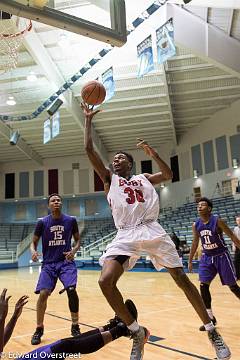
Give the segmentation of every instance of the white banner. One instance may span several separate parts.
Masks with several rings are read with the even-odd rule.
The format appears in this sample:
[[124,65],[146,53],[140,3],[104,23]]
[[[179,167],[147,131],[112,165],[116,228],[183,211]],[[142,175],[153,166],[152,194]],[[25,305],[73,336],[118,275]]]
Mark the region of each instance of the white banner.
[[50,119],[46,119],[48,120],[44,121],[43,134],[43,143],[45,144],[51,140],[51,123]]
[[153,57],[152,42],[152,37],[151,35],[148,37],[137,46],[138,64],[138,77],[141,77],[154,69]]
[[115,83],[113,77],[113,68],[111,67],[102,74],[102,82],[106,90],[106,95],[104,103],[110,99],[114,96],[115,92]]
[[173,27],[172,20],[170,20],[164,25],[156,30],[157,46],[157,56],[158,62],[159,64],[163,64],[168,59],[172,57],[176,54],[176,48],[174,42],[174,31]]
[[59,135],[60,131],[60,115],[59,111],[55,113],[52,117],[52,138],[57,137],[55,136]]

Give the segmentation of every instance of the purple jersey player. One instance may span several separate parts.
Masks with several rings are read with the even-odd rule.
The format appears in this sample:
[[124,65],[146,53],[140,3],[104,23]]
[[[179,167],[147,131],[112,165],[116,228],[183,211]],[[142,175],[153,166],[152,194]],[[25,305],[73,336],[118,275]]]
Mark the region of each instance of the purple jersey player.
[[[199,269],[200,291],[208,313],[214,324],[216,324],[216,319],[213,314],[211,307],[211,296],[209,288],[212,281],[218,273],[222,283],[222,285],[228,285],[231,291],[240,299],[240,288],[236,282],[236,276],[232,260],[226,244],[223,237],[224,232],[233,242],[240,249],[240,242],[223,220],[218,217],[219,216],[212,215],[212,202],[207,198],[204,197],[199,200],[197,207],[199,218],[192,226],[193,234],[193,240],[190,253],[188,266],[190,273],[192,270],[192,261],[199,244],[199,238],[201,241],[202,249],[203,253],[199,263]],[[203,332],[206,328],[202,326],[198,329]]]
[[[33,359],[37,360],[46,359],[63,359],[67,357],[72,358],[82,358],[81,354],[86,354],[94,352],[98,350],[108,343],[115,340],[120,337],[125,336],[129,337],[130,333],[127,327],[120,319],[115,316],[115,318],[110,320],[109,323],[97,329],[91,330],[73,338],[66,338],[56,341],[53,343],[40,347],[30,352],[23,354],[11,352],[11,357],[15,359]],[[7,289],[4,288],[0,296],[0,358],[8,358],[7,353],[3,353],[3,349],[11,337],[12,334],[18,319],[22,312],[24,306],[28,301],[28,296],[24,295],[17,302],[12,316],[7,325],[5,327],[5,322],[8,312],[8,303],[11,296],[7,296]],[[137,318],[138,313],[134,303],[129,298],[125,304],[134,318]]]
[[[80,332],[78,323],[79,319],[78,310],[79,312],[79,299],[76,291],[77,277],[77,269],[74,260],[74,256],[80,246],[80,236],[76,219],[61,212],[62,204],[62,198],[57,194],[53,194],[48,197],[48,204],[51,214],[39,220],[35,229],[31,246],[32,260],[37,262],[39,254],[37,251],[37,245],[41,236],[42,242],[43,262],[41,271],[35,293],[40,294],[37,303],[37,327],[31,341],[32,345],[36,345],[40,343],[44,328],[43,322],[47,304],[48,297],[54,289],[58,279],[62,282],[68,296],[69,309],[71,313],[72,323],[71,332],[72,336],[78,336]],[[72,235],[76,244],[72,249],[71,244]]]

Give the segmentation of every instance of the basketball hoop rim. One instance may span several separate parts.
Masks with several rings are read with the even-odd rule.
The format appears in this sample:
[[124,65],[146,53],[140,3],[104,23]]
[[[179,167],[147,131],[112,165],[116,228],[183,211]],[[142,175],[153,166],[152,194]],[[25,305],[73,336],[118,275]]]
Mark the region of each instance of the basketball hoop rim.
[[29,24],[25,29],[14,34],[0,34],[0,40],[1,40],[5,38],[13,38],[18,37],[25,34],[26,32],[31,31],[32,27],[32,22],[33,21],[29,20]]

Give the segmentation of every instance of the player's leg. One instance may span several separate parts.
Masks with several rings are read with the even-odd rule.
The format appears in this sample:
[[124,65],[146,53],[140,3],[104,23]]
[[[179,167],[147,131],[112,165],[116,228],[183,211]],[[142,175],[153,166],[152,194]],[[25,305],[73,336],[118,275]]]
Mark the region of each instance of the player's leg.
[[124,255],[120,255],[115,257],[115,259],[106,259],[104,262],[101,274],[99,280],[99,285],[101,289],[109,304],[117,315],[122,321],[128,325],[132,324],[134,322],[134,318],[132,316],[129,312],[124,303],[123,298],[117,286],[117,282],[124,272],[123,263],[129,259],[129,257]]
[[[200,293],[206,308],[208,314],[213,324],[216,325],[217,321],[213,313],[211,305],[212,301],[210,290],[210,281],[209,283],[205,282],[201,282],[200,285]],[[203,325],[199,327],[200,332],[201,331],[205,331],[206,330],[204,325]]]
[[133,343],[130,360],[134,360],[141,359],[143,355],[144,345],[148,339],[149,333],[147,329],[139,325],[127,308],[123,301],[123,298],[117,286],[117,282],[123,273],[124,269],[123,264],[129,260],[129,256],[121,255],[113,259],[109,260],[105,259],[103,266],[102,272],[99,280],[99,284],[102,291],[108,302],[119,318],[120,317],[122,319],[132,333]]
[[64,261],[64,262],[60,264],[59,273],[59,278],[67,292],[69,309],[71,314],[72,323],[71,328],[71,332],[72,336],[77,336],[81,334],[79,326],[79,298],[76,290],[77,278],[77,269],[76,265],[74,261],[68,262],[70,261]]
[[186,296],[203,322],[205,328],[208,332],[208,336],[210,341],[215,349],[218,360],[223,360],[221,359],[227,360],[231,358],[231,353],[228,347],[223,340],[220,334],[216,330],[214,326],[209,317],[202,299],[197,289],[193,283],[189,279],[184,272],[182,268],[176,268],[174,269],[168,269],[171,275],[175,281],[178,286],[183,290]]
[[35,293],[39,294],[39,296],[36,307],[37,319],[37,326],[35,332],[32,337],[31,342],[32,345],[36,345],[40,344],[41,340],[44,330],[44,320],[45,312],[47,307],[47,303],[48,297],[54,289],[56,284],[57,279],[53,263],[52,265],[48,264],[42,267]]
[[222,284],[223,285],[227,285],[235,296],[240,299],[240,288],[237,283],[237,278],[235,270],[230,254],[227,252],[220,256],[222,257],[217,257],[217,265],[219,274]]
[[[168,270],[175,282],[184,292],[186,296],[205,325],[206,324],[211,324],[211,321],[208,315],[202,299],[196,287],[189,279],[185,273],[184,274],[183,268],[168,268]],[[213,328],[213,326],[210,327]]]
[[237,248],[234,255],[234,263],[237,279],[238,280],[240,280],[240,249]]
[[[216,261],[214,258],[207,256],[203,253],[199,262],[199,271],[200,291],[201,295],[209,316],[214,325],[217,323],[216,319],[213,314],[212,307],[211,305],[212,301],[210,290],[210,285],[213,279],[214,279],[218,272]],[[204,331],[206,330],[204,325],[202,325],[199,329],[200,331]]]
[[205,307],[202,299],[197,289],[194,285],[189,279],[184,272],[176,250],[174,245],[169,236],[165,235],[151,242],[152,244],[148,245],[147,250],[150,256],[155,267],[159,270],[162,266],[166,267],[178,286],[183,290],[186,296],[203,322],[205,326],[208,331],[208,336],[210,341],[215,349],[218,360],[222,359],[226,360],[230,358],[231,354],[229,348],[225,344],[219,333],[216,330],[209,317]]
[[55,354],[86,354],[95,352],[104,346],[108,343],[117,339],[123,336],[128,336],[128,330],[125,324],[120,321],[116,326],[106,331],[102,328],[92,330],[73,338],[67,338],[63,339],[59,342],[51,346],[51,352]]

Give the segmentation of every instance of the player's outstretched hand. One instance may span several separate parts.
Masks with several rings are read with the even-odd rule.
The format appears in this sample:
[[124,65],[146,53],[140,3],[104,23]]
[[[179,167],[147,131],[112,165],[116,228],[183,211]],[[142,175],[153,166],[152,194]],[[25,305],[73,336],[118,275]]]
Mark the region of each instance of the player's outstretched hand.
[[85,116],[85,119],[91,121],[94,115],[95,115],[102,110],[99,109],[97,110],[93,110],[94,108],[94,107],[93,105],[90,109],[89,105],[83,102],[81,103],[81,107]]
[[151,156],[152,156],[156,153],[155,152],[148,143],[144,140],[140,138],[137,138],[138,142],[137,144],[137,148],[142,148],[146,154],[146,155]]
[[188,265],[188,269],[191,274],[193,270],[193,267],[192,262],[189,262]]
[[4,288],[0,296],[0,321],[4,321],[6,319],[8,312],[8,303],[11,296],[8,296],[6,297],[7,290],[8,289]]
[[15,305],[15,306],[14,314],[13,314],[17,319],[21,315],[23,307],[28,303],[28,298],[30,298],[26,295],[21,296]]
[[37,262],[38,261],[38,257],[41,257],[42,255],[43,254],[36,252],[38,251],[34,251],[32,254],[32,258],[31,256],[33,262]]
[[62,253],[65,255],[65,259],[68,261],[72,261],[74,258],[74,254],[72,250],[71,251],[65,252]]

